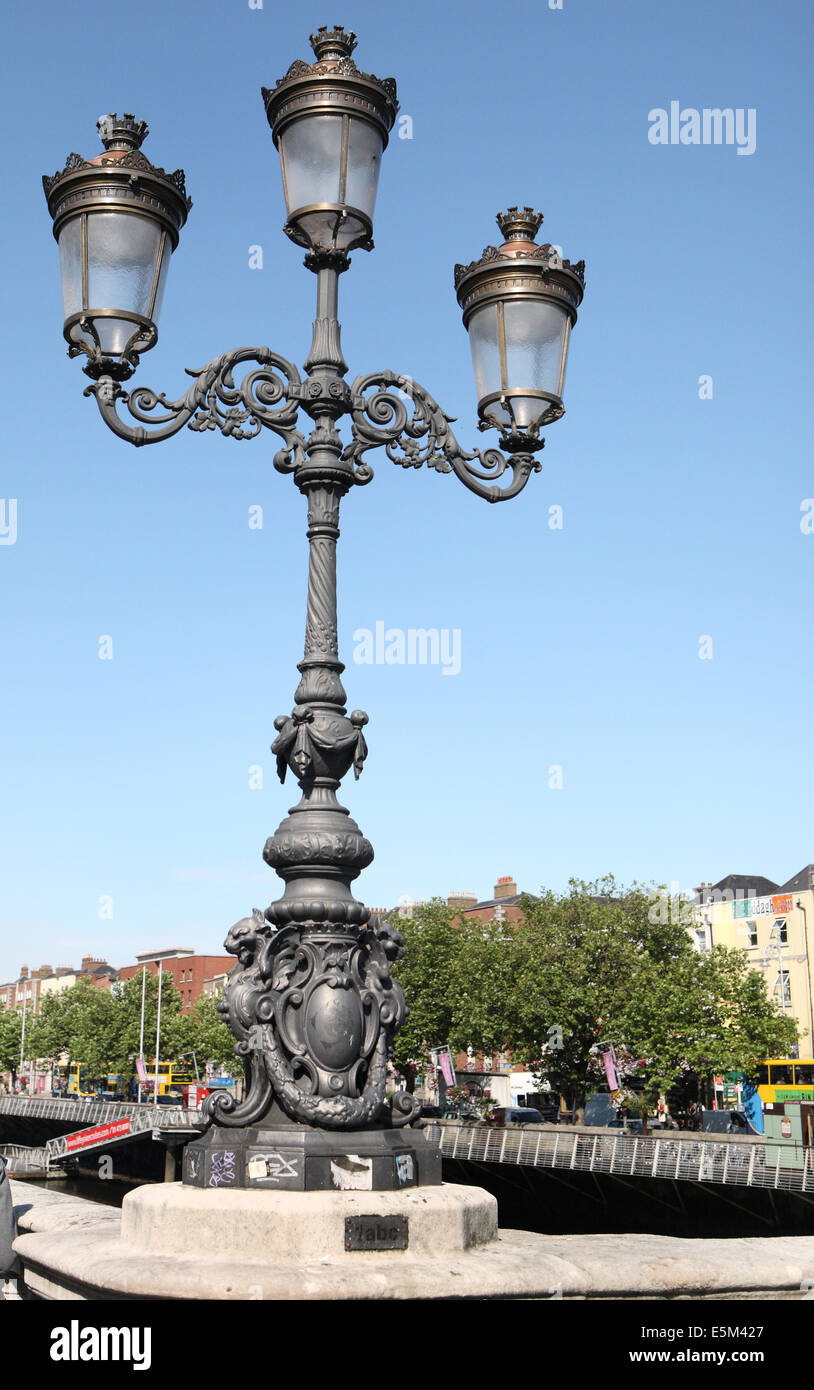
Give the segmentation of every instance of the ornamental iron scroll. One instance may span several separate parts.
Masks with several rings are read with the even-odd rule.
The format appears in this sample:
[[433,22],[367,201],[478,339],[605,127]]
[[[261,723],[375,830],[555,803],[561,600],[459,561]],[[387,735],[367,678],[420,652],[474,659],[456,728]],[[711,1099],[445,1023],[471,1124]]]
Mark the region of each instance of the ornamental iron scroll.
[[[502,434],[500,442],[507,454],[496,448],[467,452],[462,449],[450,426],[455,417],[447,415],[426,389],[409,377],[388,371],[381,371],[357,377],[350,388],[353,442],[344,449],[343,460],[354,463],[357,482],[368,482],[374,473],[364,456],[369,450],[383,446],[390,460],[404,468],[419,468],[424,464],[440,473],[454,472],[469,490],[490,502],[506,500],[518,494],[525,486],[531,473],[541,471],[542,465],[533,457],[546,443],[537,430]],[[562,407],[554,407],[544,415],[542,423],[549,423],[563,415]],[[506,486],[496,486],[496,480],[511,469],[511,482]],[[408,412],[407,401],[412,404],[412,413]],[[473,466],[475,459],[482,467]]]
[[[219,430],[224,436],[239,440],[256,437],[264,426],[283,437],[286,447],[275,455],[274,464],[281,471],[291,471],[305,458],[305,439],[296,429],[302,385],[297,366],[265,347],[241,347],[222,354],[199,369],[186,369],[195,382],[184,395],[174,401],[146,386],[127,391],[110,376],[104,376],[86,388],[84,395],[94,395],[104,422],[120,437],[138,447],[170,438],[186,426],[195,431]],[[233,368],[246,362],[259,364],[235,386]],[[126,406],[130,416],[139,423],[134,427],[118,415],[118,403]]]
[[246,1063],[248,1090],[246,1100],[239,1106],[232,1097],[215,1093],[204,1101],[203,1123],[232,1127],[257,1122],[275,1098],[294,1121],[331,1129],[359,1128],[378,1122],[400,1127],[417,1119],[418,1103],[401,1095],[385,1114],[387,1058],[393,1035],[407,1014],[403,992],[390,973],[391,964],[405,952],[400,934],[380,916],[372,916],[365,925],[331,929],[313,920],[277,929],[257,910],[230,930],[225,945],[238,958],[218,1007],[225,1022],[239,1040],[236,1052]]

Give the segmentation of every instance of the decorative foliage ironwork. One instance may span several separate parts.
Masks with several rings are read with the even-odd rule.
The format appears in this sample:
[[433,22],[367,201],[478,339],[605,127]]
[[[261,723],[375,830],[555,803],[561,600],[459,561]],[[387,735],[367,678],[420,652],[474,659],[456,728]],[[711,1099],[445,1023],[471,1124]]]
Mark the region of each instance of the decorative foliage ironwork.
[[[274,1097],[294,1120],[330,1129],[346,1129],[382,1121],[385,1099],[386,1064],[390,1043],[407,1012],[401,987],[390,975],[391,964],[405,952],[400,933],[377,915],[361,928],[332,929],[312,921],[275,930],[256,908],[252,916],[235,925],[226,940],[226,949],[239,957],[218,1007],[239,1042],[237,1050],[249,1061],[250,1095],[242,1105],[217,1094],[206,1099],[203,1124],[217,1123],[231,1127],[258,1119]],[[417,1117],[417,1105],[399,1096],[388,1117],[393,1126],[406,1125]]]
[[502,261],[509,265],[517,261],[526,260],[542,263],[542,272],[562,269],[569,270],[584,282],[585,268],[585,260],[573,263],[569,259],[561,258],[557,249],[551,244],[545,243],[525,249],[516,249],[510,242],[508,251],[504,246],[499,248],[490,244],[484,248],[480,257],[467,264],[457,263],[454,268],[454,286],[456,291],[463,279],[476,269],[498,260]]
[[[344,450],[343,459],[355,462],[358,481],[367,482],[372,476],[372,469],[363,456],[370,450],[384,445],[388,458],[405,468],[419,468],[424,464],[442,473],[454,472],[467,488],[491,502],[509,499],[521,491],[532,472],[540,472],[541,466],[532,455],[544,445],[544,440],[527,436],[506,436],[501,441],[508,450],[508,456],[495,448],[471,452],[463,451],[450,427],[454,418],[445,413],[426,389],[409,377],[388,371],[380,371],[356,378],[351,387],[353,442]],[[494,484],[507,470],[511,470],[511,482],[503,487]],[[408,413],[406,401],[412,403],[412,412]],[[481,466],[473,466],[475,459]]]
[[186,202],[188,210],[193,206],[186,192],[185,171],[179,168],[170,173],[158,166],[153,165],[149,159],[139,150],[130,150],[122,153],[117,152],[101,156],[91,163],[75,152],[70,153],[62,170],[58,170],[52,176],[42,175],[42,182],[44,191],[47,197],[56,185],[67,175],[83,170],[95,170],[101,167],[108,167],[112,170],[126,168],[146,173],[164,179],[175,187]]
[[[238,440],[256,437],[264,426],[280,435],[287,446],[275,455],[275,466],[288,472],[305,458],[305,439],[295,428],[298,411],[298,393],[301,383],[297,367],[266,347],[245,347],[226,352],[199,369],[186,369],[195,380],[185,395],[173,401],[145,386],[126,391],[108,375],[86,388],[85,395],[93,394],[105,422],[118,436],[138,446],[167,439],[186,426],[198,432],[217,429],[226,436]],[[232,368],[248,361],[259,363],[258,368],[246,374],[236,387]],[[125,404],[131,417],[141,423],[133,427],[119,417],[117,403]],[[160,406],[166,413],[158,415],[154,413]]]

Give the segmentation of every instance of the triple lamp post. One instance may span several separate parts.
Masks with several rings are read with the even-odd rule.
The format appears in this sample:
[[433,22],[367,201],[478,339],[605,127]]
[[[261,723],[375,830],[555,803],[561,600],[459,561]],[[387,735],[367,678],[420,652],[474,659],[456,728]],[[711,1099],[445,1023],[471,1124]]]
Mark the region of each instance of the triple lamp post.
[[[540,467],[541,429],[562,417],[567,348],[584,290],[584,263],[572,264],[536,239],[543,217],[528,207],[513,207],[496,218],[504,241],[454,272],[455,289],[471,344],[481,430],[497,430],[500,445],[467,452],[458,444],[447,414],[411,375],[378,369],[347,382],[338,319],[338,284],[354,249],[370,250],[380,165],[398,109],[395,82],[359,71],[352,58],[356,36],[338,26],[312,35],[314,62],[297,61],[262,98],[282,168],[287,236],[306,251],[304,265],[317,276],[316,316],[303,378],[294,364],[266,346],[230,349],[193,373],[191,387],[174,401],[146,386],[126,387],[144,353],[154,346],[169,263],[191,206],[181,169],[170,174],[152,164],[141,151],[148,127],[130,114],[105,116],[97,125],[105,152],[87,160],[72,153],[63,169],[43,182],[61,262],[65,336],[70,357],[80,356],[102,419],[121,438],[139,447],[167,439],[185,427],[247,440],[268,429],[283,441],[272,462],[307,497],[309,564],[304,651],[292,714],[276,718],[273,750],[281,782],[291,770],[302,796],[266,844],[263,857],[286,885],[280,898],[231,927],[224,946],[237,957],[220,1006],[247,1073],[244,1101],[219,1093],[208,1098],[202,1134],[185,1149],[184,1182],[205,1187],[393,1189],[440,1182],[440,1152],[422,1133],[415,1098],[401,1092],[386,1104],[387,1053],[407,1009],[390,967],[404,951],[399,933],[355,898],[350,885],[373,859],[373,848],[335,795],[347,771],[360,775],[367,753],[364,711],[347,712],[337,640],[336,554],[340,500],[374,476],[366,455],[379,446],[400,466],[455,473],[469,490],[492,503],[514,497]],[[336,423],[350,419],[350,441],[343,444]]]

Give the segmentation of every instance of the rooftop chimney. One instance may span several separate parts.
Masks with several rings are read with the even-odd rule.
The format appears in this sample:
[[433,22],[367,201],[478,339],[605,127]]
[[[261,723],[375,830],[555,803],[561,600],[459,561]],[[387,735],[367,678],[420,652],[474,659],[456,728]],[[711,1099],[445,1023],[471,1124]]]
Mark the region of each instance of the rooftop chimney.
[[478,896],[474,893],[465,891],[463,892],[454,892],[447,897],[447,906],[451,909],[458,911],[463,911],[476,905]]
[[28,979],[29,973],[29,968],[27,964],[23,964],[20,968],[20,979],[24,980]]
[[80,969],[80,973],[90,973],[96,967],[108,964],[104,958],[97,958],[90,955],[86,955],[82,957]]
[[494,895],[494,899],[502,899],[517,896],[517,885],[511,876],[504,876],[499,878],[495,886]]

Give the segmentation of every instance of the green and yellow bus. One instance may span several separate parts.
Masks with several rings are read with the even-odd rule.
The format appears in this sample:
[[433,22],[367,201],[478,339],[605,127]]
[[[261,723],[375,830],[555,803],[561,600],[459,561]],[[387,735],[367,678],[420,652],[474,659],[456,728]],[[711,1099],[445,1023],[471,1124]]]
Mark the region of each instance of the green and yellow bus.
[[769,1058],[757,1067],[757,1084],[758,1092],[764,1105],[769,1104],[789,1102],[814,1102],[814,1058]]
[[[73,1062],[66,1066],[59,1066],[54,1069],[54,1090],[72,1097],[85,1098],[95,1098],[101,1093],[107,1095],[118,1095],[128,1099],[136,1093],[138,1084],[135,1071],[127,1075],[108,1073],[94,1075],[86,1065],[79,1062]],[[196,1083],[195,1070],[176,1062],[158,1062],[158,1097],[177,1091],[182,1087]],[[155,1062],[145,1062],[148,1077],[142,1086],[142,1096],[152,1095],[155,1081]]]

